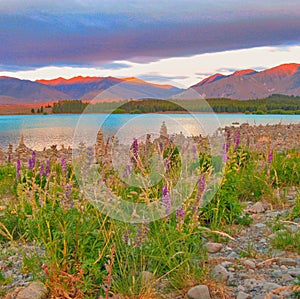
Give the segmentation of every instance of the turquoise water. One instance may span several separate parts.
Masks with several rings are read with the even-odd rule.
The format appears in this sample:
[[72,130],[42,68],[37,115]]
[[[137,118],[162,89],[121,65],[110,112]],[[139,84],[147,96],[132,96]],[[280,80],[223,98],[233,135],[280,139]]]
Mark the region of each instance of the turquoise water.
[[220,127],[230,125],[234,122],[243,123],[248,123],[251,125],[285,123],[300,123],[300,115],[255,115],[233,114],[196,114],[192,115],[188,114],[173,114],[117,115],[95,114],[83,115],[73,114],[67,115],[63,115],[39,115],[17,116],[0,116],[0,147],[5,150],[9,144],[17,145],[22,134],[24,135],[26,145],[34,149],[39,150],[54,144],[68,146],[72,146],[74,139],[79,140],[93,144],[96,137],[96,133],[99,129],[111,135],[117,135],[119,139],[130,140],[134,137],[140,137],[150,133],[153,135],[159,134],[159,129],[164,120],[167,125],[169,134],[183,132],[185,135],[212,134]]

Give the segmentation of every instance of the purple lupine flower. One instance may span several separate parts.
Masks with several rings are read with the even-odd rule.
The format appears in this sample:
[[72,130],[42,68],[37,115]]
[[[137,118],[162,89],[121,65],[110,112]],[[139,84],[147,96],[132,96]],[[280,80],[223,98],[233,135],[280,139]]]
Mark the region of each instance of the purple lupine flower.
[[126,229],[123,234],[123,238],[127,246],[131,245],[130,238],[131,231],[130,229]]
[[73,188],[72,184],[68,184],[70,183],[66,184],[64,188],[65,190],[65,201],[62,203],[68,208],[72,208],[74,204],[72,196],[72,188]]
[[234,139],[235,149],[239,146],[240,142],[240,130],[238,130],[236,136],[235,134]]
[[126,168],[125,173],[128,178],[131,174],[131,170],[130,165],[126,165]]
[[31,170],[35,167],[36,161],[36,154],[34,150],[32,153],[32,157],[30,158],[28,162],[29,162],[29,169],[31,169]]
[[133,153],[132,162],[136,162],[138,155],[138,142],[137,138],[134,138],[134,140],[131,147]]
[[169,157],[168,156],[165,160],[166,168],[166,173],[168,173],[171,167],[171,161]]
[[21,163],[19,159],[17,160],[16,169],[16,179],[19,179],[20,177]]
[[47,160],[46,165],[46,176],[49,176],[50,172],[50,160]]
[[268,163],[271,163],[273,160],[273,153],[271,150],[268,155]]
[[162,198],[161,198],[163,206],[164,206],[165,210],[166,217],[167,216],[171,215],[170,214],[171,208],[171,201],[170,194],[168,190],[168,187],[167,186],[163,186],[162,191]]
[[7,158],[8,163],[11,163],[12,158],[10,153]]
[[192,150],[193,154],[196,154],[197,152],[197,148],[195,144],[192,146]]
[[227,135],[227,140],[229,140],[231,135],[231,134],[230,130],[228,130],[226,131]]
[[45,177],[45,170],[44,165],[43,163],[40,167],[40,177],[41,179],[44,175]]
[[61,160],[61,164],[62,170],[65,174],[67,172],[67,168],[66,159],[64,156]]
[[176,211],[176,217],[178,220],[182,220],[185,216],[185,212],[183,207],[179,207]]
[[138,231],[137,232],[136,236],[134,240],[134,244],[139,248],[146,239],[150,230],[149,223],[142,223]]
[[206,179],[205,174],[202,174],[198,180],[198,193],[201,194],[204,192],[206,185]]
[[228,160],[228,158],[229,144],[230,143],[226,142],[223,147],[222,156],[222,161],[226,163]]

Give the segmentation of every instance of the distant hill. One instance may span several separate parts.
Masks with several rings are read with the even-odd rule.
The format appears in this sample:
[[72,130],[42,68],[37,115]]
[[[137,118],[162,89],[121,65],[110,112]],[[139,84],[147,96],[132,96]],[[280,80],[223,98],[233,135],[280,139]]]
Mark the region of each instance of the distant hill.
[[0,77],[0,104],[25,104],[38,102],[42,103],[60,100],[74,99],[87,100],[91,100],[95,99],[99,101],[105,100],[128,99],[132,98],[136,99],[140,99],[152,97],[159,98],[167,98],[183,90],[170,85],[152,84],[136,78],[128,78],[100,77],[80,77],[69,79],[59,78],[51,80],[38,80],[34,82],[29,80],[22,80],[10,77]]
[[37,82],[33,82],[28,80],[21,80],[16,78],[6,77],[0,77],[0,104],[26,104],[38,102],[47,102],[57,100],[66,99],[70,99],[70,97],[64,93],[50,86],[45,85]]
[[244,70],[238,71],[230,75],[226,76],[219,73],[209,77],[194,85],[189,88],[199,93],[199,98],[229,98],[241,100],[264,98],[273,94],[296,95],[294,96],[300,95],[300,64],[292,63],[290,64],[285,64],[259,72],[252,70]]
[[126,78],[104,77],[75,77],[70,79],[60,78],[49,80],[39,80],[35,81],[25,80],[9,77],[0,77],[0,104],[16,104],[47,103],[62,100],[95,100],[100,101],[134,99],[145,99],[149,98],[166,99],[170,98],[177,99],[225,98],[242,100],[264,98],[274,94],[293,95],[300,96],[300,64],[292,63],[290,64],[285,64],[259,72],[251,69],[237,71],[230,75],[225,75],[218,73],[205,79],[185,90],[169,85],[153,84],[134,77]]

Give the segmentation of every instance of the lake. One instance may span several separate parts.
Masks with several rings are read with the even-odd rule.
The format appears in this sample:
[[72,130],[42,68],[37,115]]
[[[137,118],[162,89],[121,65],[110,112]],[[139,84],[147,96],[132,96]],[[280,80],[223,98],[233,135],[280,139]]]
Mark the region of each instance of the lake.
[[111,135],[115,135],[121,140],[125,142],[131,142],[133,137],[141,137],[151,132],[152,136],[158,135],[162,122],[165,121],[169,134],[182,132],[185,135],[204,135],[213,134],[218,128],[230,125],[234,122],[243,123],[248,123],[251,125],[263,125],[281,123],[285,124],[294,123],[300,123],[300,115],[260,115],[226,114],[150,114],[137,115],[125,114],[115,114],[111,115],[105,114],[90,114],[86,115],[70,114],[61,114],[59,115],[42,115],[8,116],[0,116],[0,147],[5,151],[10,143],[15,147],[19,142],[22,133],[25,139],[25,144],[29,147],[36,150],[41,150],[45,147],[49,147],[54,144],[68,146],[72,146],[73,142],[81,140],[87,143],[94,144],[97,132],[100,129],[106,133]]

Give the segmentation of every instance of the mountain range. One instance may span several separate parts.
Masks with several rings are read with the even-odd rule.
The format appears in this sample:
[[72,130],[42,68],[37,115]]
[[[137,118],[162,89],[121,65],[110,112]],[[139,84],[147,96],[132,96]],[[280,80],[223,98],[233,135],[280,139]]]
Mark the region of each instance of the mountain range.
[[133,77],[129,78],[101,77],[76,77],[69,79],[59,78],[51,80],[38,80],[34,81],[26,80],[22,80],[10,77],[0,77],[0,104],[25,104],[49,102],[66,99],[97,100],[107,100],[157,98],[165,99],[168,98],[230,98],[240,100],[263,98],[273,94],[300,95],[300,64],[292,63],[285,64],[259,72],[251,69],[237,71],[229,75],[225,75],[217,73],[184,90],[170,85],[153,84]]

